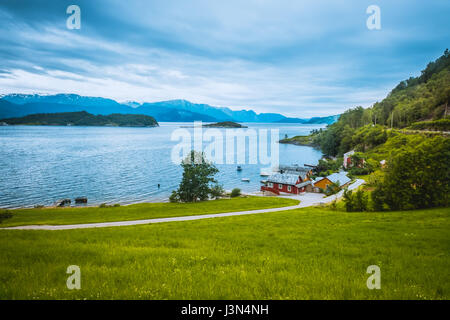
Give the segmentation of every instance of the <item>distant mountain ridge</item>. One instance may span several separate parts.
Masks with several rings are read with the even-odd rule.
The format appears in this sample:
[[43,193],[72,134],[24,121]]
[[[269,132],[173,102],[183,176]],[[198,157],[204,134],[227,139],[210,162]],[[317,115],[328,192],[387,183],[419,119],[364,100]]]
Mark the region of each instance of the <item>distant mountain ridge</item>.
[[199,104],[190,102],[186,100],[174,100],[155,102],[148,102],[140,103],[133,101],[128,101],[123,103],[119,103],[115,100],[98,97],[88,97],[75,94],[58,94],[52,95],[30,94],[8,94],[0,98],[0,118],[20,117],[31,114],[38,113],[45,113],[68,112],[85,111],[97,115],[106,115],[114,113],[127,114],[140,114],[152,116],[158,121],[175,122],[189,122],[197,120],[207,122],[233,121],[238,122],[300,123],[317,124],[330,124],[336,121],[339,116],[320,117],[316,117],[308,119],[290,118],[277,113],[262,113],[258,114],[252,110],[241,110],[235,111],[225,107],[216,107],[205,104]]

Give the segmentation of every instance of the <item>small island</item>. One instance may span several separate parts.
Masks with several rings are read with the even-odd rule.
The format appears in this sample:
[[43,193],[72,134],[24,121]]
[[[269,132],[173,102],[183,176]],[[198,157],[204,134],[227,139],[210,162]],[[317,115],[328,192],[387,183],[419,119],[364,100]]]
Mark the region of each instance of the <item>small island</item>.
[[225,122],[221,122],[209,124],[203,125],[203,127],[212,128],[247,128],[247,126],[244,126],[238,123],[230,121],[223,121]]
[[158,122],[151,116],[136,114],[121,114],[99,115],[94,115],[84,111],[78,112],[49,113],[37,114],[32,114],[17,118],[0,119],[0,123],[4,123],[8,125],[34,125],[57,126],[104,126],[127,127],[155,127],[159,126]]
[[307,136],[296,136],[289,138],[281,139],[279,142],[279,143],[284,144],[290,144],[302,146],[306,146],[317,147],[317,145],[314,141],[314,137],[313,135],[309,135]]

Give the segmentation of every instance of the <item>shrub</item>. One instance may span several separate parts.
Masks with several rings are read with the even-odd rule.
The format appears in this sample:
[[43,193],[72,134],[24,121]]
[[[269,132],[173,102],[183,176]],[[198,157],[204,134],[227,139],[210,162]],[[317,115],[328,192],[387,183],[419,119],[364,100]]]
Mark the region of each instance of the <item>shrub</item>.
[[173,191],[172,192],[172,193],[169,198],[169,202],[174,203],[179,202],[180,200],[178,196],[178,194],[175,190]]
[[343,197],[344,199],[345,207],[347,212],[358,212],[367,211],[368,209],[368,198],[367,194],[363,191],[362,190],[358,190],[354,195],[352,191],[345,189]]
[[233,197],[237,197],[241,195],[241,190],[238,188],[234,188],[231,192],[230,196]]
[[217,184],[212,187],[210,192],[211,196],[212,197],[216,199],[222,196],[225,192],[222,186],[218,184]]
[[333,195],[339,192],[340,190],[340,186],[339,182],[335,182],[337,183],[333,183],[329,185],[328,184],[324,192],[327,196]]
[[1,224],[3,220],[11,218],[13,215],[10,211],[6,210],[1,210],[0,213],[0,222]]

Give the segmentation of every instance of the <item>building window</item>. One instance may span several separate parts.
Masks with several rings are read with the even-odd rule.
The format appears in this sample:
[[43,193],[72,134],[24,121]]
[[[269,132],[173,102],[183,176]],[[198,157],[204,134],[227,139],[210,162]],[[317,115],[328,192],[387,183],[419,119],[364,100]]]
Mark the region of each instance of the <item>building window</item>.
[[273,183],[269,182],[268,185],[268,187],[272,188],[273,187]]
[[291,186],[288,186],[287,188],[288,192],[291,192]]
[[281,184],[279,184],[279,189],[282,189],[283,185]]

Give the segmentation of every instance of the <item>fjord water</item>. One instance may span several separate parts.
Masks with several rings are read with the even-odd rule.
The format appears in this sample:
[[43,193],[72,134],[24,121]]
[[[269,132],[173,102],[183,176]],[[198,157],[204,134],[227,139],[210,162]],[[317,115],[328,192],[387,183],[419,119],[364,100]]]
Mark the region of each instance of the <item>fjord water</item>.
[[[182,126],[192,126],[192,123],[160,123],[160,127],[150,128],[50,126],[0,126],[0,208],[30,207],[36,205],[51,205],[56,199],[84,196],[88,198],[88,204],[113,203],[124,204],[147,201],[151,202],[166,201],[172,190],[177,188],[182,176],[182,168],[171,161],[172,148],[180,141],[171,141],[172,132]],[[247,160],[239,173],[236,169],[237,165],[218,164],[219,173],[215,176],[227,191],[237,187],[246,192],[258,191],[261,184],[260,169],[268,166],[263,164],[248,164]],[[320,151],[310,147],[279,144],[279,164],[316,164],[322,155]],[[259,129],[278,129],[280,137],[307,134],[313,129],[324,127],[324,125],[276,124],[247,123],[248,128]],[[249,178],[251,182],[243,182],[241,178]],[[225,129],[219,129],[225,135]]]

